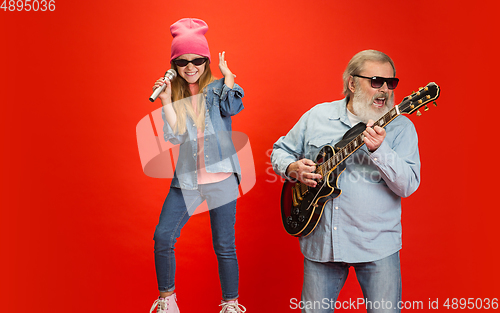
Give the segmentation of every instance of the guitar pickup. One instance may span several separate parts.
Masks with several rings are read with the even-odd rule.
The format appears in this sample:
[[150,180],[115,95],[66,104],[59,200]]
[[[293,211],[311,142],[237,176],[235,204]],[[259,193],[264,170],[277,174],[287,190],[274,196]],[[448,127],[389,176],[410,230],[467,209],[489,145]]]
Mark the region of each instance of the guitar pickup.
[[302,201],[303,199],[302,194],[301,185],[304,185],[300,183],[297,183],[293,188],[293,192],[296,197],[299,201]]
[[293,207],[295,207],[299,205],[299,203],[297,199],[296,193],[296,189],[295,187],[296,185],[292,187],[292,197]]

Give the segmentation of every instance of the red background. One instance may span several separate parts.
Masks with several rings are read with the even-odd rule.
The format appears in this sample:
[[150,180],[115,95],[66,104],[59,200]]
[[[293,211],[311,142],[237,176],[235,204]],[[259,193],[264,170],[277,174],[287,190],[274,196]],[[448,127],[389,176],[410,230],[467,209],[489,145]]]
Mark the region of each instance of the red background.
[[[304,112],[317,103],[341,99],[343,69],[351,57],[362,49],[376,49],[386,52],[395,62],[401,81],[396,93],[396,102],[432,80],[442,87],[438,104],[420,117],[410,116],[418,129],[422,168],[422,184],[416,193],[403,201],[403,248],[401,252],[404,300],[429,302],[438,298],[440,305],[448,298],[499,298],[498,236],[497,92],[499,69],[497,60],[498,6],[494,0],[469,2],[429,0],[416,1],[220,1],[57,1],[55,12],[0,12],[1,179],[0,259],[0,311],[5,312],[33,309],[37,312],[147,312],[157,296],[152,235],[171,180],[149,178],[142,172],[134,129],[139,120],[161,105],[147,101],[153,82],[167,70],[171,39],[168,26],[182,17],[200,17],[209,24],[208,39],[213,59],[223,50],[237,81],[245,90],[245,109],[233,119],[234,129],[250,136],[257,180],[255,187],[238,201],[237,244],[240,267],[240,302],[251,312],[299,312],[290,308],[290,298],[300,298],[302,259],[297,240],[286,234],[281,224],[279,208],[280,183],[272,173],[268,155],[273,143],[290,129]],[[216,260],[212,247],[207,212],[193,217],[184,229],[176,249],[178,258],[177,289],[181,311],[205,310],[216,313],[220,297]],[[352,274],[338,300],[342,301],[363,297]],[[211,69],[220,76],[215,62]]]

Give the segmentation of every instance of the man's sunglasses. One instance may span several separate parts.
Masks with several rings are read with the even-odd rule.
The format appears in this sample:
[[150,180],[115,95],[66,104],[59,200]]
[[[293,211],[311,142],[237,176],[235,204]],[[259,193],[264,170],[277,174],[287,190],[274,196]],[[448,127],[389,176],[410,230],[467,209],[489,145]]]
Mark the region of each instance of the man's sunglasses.
[[387,84],[388,89],[392,90],[396,88],[398,84],[399,80],[398,78],[387,78],[375,76],[371,77],[367,77],[359,75],[351,75],[353,76],[368,79],[370,79],[372,89],[373,88],[377,88],[377,89],[382,87],[384,83],[388,83]]
[[178,59],[174,60],[175,65],[179,67],[184,67],[191,63],[196,66],[200,66],[205,63],[208,59],[209,58],[197,58],[192,60]]

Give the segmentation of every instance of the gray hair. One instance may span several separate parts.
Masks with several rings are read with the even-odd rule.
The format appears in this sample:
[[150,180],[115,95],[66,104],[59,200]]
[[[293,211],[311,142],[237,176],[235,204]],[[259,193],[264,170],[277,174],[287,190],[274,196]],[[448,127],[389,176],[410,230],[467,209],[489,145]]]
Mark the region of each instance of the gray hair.
[[343,93],[347,98],[347,102],[352,97],[352,93],[349,88],[349,80],[350,76],[355,75],[359,75],[363,71],[365,62],[370,61],[385,63],[390,63],[393,69],[394,75],[396,75],[396,71],[394,63],[390,57],[384,53],[376,50],[365,50],[358,53],[352,57],[347,66],[343,74],[343,78],[344,86]]

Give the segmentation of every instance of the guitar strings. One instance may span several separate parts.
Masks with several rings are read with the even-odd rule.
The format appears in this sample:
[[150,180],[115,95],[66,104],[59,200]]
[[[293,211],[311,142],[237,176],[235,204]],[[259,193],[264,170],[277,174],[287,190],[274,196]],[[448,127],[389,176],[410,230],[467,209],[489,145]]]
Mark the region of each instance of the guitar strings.
[[[328,173],[335,169],[336,167],[344,161],[353,153],[363,145],[364,143],[362,139],[363,135],[360,134],[342,148],[329,159],[320,165],[315,172],[323,174],[323,173],[328,172]],[[401,104],[397,105],[378,120],[374,123],[382,127],[383,127],[393,120],[398,114],[396,108],[397,106],[401,106],[404,101]],[[338,159],[340,155],[340,161]]]

